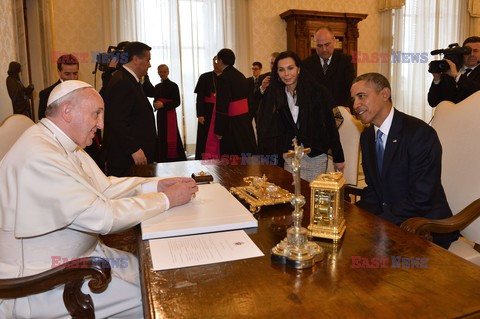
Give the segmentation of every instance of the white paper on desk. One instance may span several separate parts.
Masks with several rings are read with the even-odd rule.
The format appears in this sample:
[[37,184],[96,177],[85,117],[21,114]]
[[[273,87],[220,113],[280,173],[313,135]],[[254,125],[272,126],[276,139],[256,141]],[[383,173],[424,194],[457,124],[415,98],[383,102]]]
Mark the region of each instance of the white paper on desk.
[[195,198],[188,203],[184,205],[172,208],[167,211],[145,221],[141,223],[142,235],[143,240],[149,239],[170,237],[212,232],[246,228],[257,227],[258,223],[251,213],[227,190],[219,184],[214,183],[212,184],[198,185],[199,189]]
[[152,260],[154,270],[163,270],[172,269],[223,262],[262,256],[264,255],[243,230],[232,231],[216,233],[159,239],[154,239],[149,241]]

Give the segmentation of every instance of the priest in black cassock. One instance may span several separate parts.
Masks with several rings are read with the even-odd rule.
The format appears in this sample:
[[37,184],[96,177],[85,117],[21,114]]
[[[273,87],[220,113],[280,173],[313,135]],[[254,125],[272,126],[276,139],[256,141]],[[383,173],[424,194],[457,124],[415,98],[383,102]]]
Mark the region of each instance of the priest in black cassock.
[[[219,146],[218,155],[251,155],[256,153],[256,145],[254,132],[248,106],[248,84],[244,75],[233,66],[235,62],[235,56],[232,50],[226,48],[219,51],[217,55],[217,63],[222,72],[217,81],[217,91],[215,111],[212,121],[214,126],[214,136],[210,133],[207,139],[207,146],[206,153],[213,153],[209,148],[210,142],[213,138],[217,139]],[[215,153],[209,155],[216,155]]]
[[196,102],[196,107],[198,123],[197,130],[196,148],[195,159],[198,160],[204,159],[202,155],[205,151],[206,143],[209,130],[210,130],[212,114],[215,105],[216,97],[216,87],[217,79],[221,72],[216,62],[216,55],[213,59],[213,66],[214,70],[212,71],[201,74],[199,78],[194,91],[197,95]]
[[182,161],[186,160],[186,156],[181,137],[179,133],[177,122],[176,108],[180,105],[180,96],[178,86],[177,84],[168,79],[169,69],[167,65],[161,64],[158,68],[158,73],[161,79],[161,83],[155,85],[154,104],[157,114],[158,143],[157,162],[163,162]]

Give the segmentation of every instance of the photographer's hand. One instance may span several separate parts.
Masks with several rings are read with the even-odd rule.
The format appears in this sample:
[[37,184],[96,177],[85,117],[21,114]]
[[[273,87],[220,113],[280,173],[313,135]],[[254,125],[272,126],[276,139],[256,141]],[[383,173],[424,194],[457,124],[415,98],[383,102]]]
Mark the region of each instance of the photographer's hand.
[[455,79],[456,79],[457,75],[458,75],[458,71],[456,65],[451,60],[444,58],[444,62],[445,61],[449,64],[450,68],[449,69],[446,73],[448,75]]

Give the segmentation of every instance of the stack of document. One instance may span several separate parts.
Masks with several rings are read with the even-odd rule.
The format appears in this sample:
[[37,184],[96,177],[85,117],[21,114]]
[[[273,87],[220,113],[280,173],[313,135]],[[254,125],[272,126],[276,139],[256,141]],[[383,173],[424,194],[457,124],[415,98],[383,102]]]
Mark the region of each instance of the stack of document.
[[[199,265],[263,256],[263,254],[244,231],[235,231],[209,234],[213,232],[257,227],[258,223],[251,213],[231,194],[222,185],[214,184],[199,185],[199,190],[195,198],[187,204],[173,208],[148,220],[142,222],[141,227],[143,240],[150,239],[150,248],[154,270],[161,270]],[[203,234],[192,236],[184,235]]]
[[258,223],[251,213],[231,194],[224,187],[217,183],[200,185],[195,198],[188,203],[184,205],[172,208],[167,211],[141,223],[142,235],[143,240],[149,239],[179,236],[211,232],[257,227]]

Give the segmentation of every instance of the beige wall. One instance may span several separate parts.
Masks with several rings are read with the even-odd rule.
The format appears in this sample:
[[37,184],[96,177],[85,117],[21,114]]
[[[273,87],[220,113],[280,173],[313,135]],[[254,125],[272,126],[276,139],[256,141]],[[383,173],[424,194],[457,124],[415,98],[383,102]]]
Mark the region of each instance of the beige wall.
[[[70,53],[75,55],[79,58],[80,66],[79,79],[94,85],[94,77],[92,73],[95,66],[92,55],[92,51],[98,51],[105,52],[106,48],[104,42],[103,7],[102,1],[92,0],[51,0],[53,7],[52,47],[54,52],[50,53],[49,63],[53,78],[56,79],[55,70],[56,66],[52,57],[55,51],[59,51],[61,54]],[[98,72],[97,81],[97,89],[101,88],[100,72]]]
[[[360,1],[354,0],[317,0],[313,1],[301,0],[276,0],[272,1],[258,0],[249,0],[250,22],[250,55],[252,62],[256,60],[260,61],[264,66],[264,72],[269,71],[270,54],[275,51],[282,51],[286,50],[286,22],[278,16],[285,11],[290,9],[313,10],[318,11],[337,12],[360,13],[368,14],[367,18],[358,24],[359,32],[358,51],[370,53],[379,51],[380,45],[379,28],[380,30],[380,16],[377,10],[377,0],[364,0]],[[378,64],[373,64],[359,63],[358,68],[358,74],[369,72],[378,71]],[[249,72],[248,76],[252,76]]]
[[6,81],[8,66],[10,62],[17,59],[14,28],[13,0],[0,0],[0,23],[0,67],[0,82],[1,80],[0,89],[0,122],[7,116],[13,113],[12,105],[6,87]]

